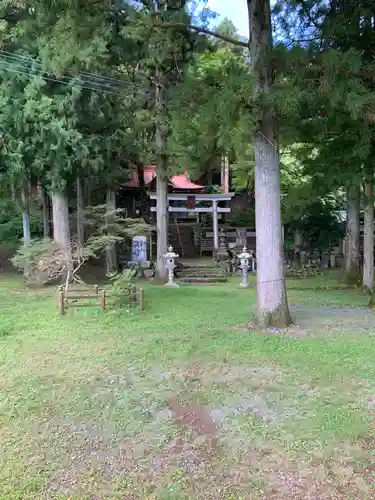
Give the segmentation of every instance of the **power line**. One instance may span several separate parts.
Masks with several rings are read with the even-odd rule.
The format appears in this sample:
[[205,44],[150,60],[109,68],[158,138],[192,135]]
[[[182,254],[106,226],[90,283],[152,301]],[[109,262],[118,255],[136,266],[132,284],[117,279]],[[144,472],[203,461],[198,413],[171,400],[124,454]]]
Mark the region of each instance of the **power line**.
[[113,91],[95,88],[90,87],[81,83],[72,81],[64,81],[56,78],[52,78],[48,76],[38,73],[17,69],[13,67],[9,67],[2,65],[0,60],[0,68],[8,72],[25,75],[29,77],[33,76],[35,77],[39,77],[47,81],[66,85],[70,85],[89,90],[94,91],[101,91],[108,94],[115,95],[121,95],[117,92],[113,92]]
[[[134,90],[147,92],[147,90],[132,82],[126,82],[122,80],[104,75],[85,72],[79,72],[75,75],[58,77],[42,69],[42,64],[38,61],[30,57],[11,53],[0,49],[0,68],[2,62],[9,66],[2,66],[5,70],[22,74],[26,74],[30,76],[38,76],[46,80],[69,85],[69,84],[95,91],[104,91],[118,96],[120,90]],[[13,68],[14,65],[18,66],[18,69]],[[77,81],[78,77],[82,82]],[[33,69],[31,65],[35,67]]]
[[[49,76],[44,72],[30,70],[30,68],[24,67],[16,69],[14,65],[10,64],[6,61],[1,61],[0,57],[0,69],[12,73],[21,74],[30,77],[39,77],[47,81],[80,88],[97,92],[101,92],[105,94],[120,96],[125,89],[112,89],[114,88],[103,84],[99,84],[96,82],[85,81],[81,79],[78,80],[74,77],[70,77],[56,78]],[[138,92],[142,89],[138,87],[129,87],[128,90],[132,90]],[[144,94],[146,95],[150,92],[143,90]]]
[[[2,55],[6,58],[21,62],[23,64],[26,62],[33,63],[33,64],[42,68],[43,66],[39,60],[32,57],[14,53],[1,49],[0,51],[0,55]],[[136,84],[131,82],[127,82],[123,80],[118,78],[110,77],[98,73],[82,72],[78,72],[77,75],[85,75],[90,77],[99,79],[103,79],[112,83],[122,85],[130,85],[132,86]]]

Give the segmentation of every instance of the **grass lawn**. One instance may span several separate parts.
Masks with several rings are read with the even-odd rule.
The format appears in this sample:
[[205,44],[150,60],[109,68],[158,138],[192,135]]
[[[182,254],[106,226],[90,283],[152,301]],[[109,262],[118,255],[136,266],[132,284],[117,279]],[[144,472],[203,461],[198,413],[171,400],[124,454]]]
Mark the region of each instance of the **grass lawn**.
[[375,499],[374,415],[375,407],[375,313],[365,308],[367,299],[358,292],[336,288],[335,277],[329,276],[288,282],[289,300],[296,325],[284,332],[259,333],[246,327],[255,304],[255,291],[238,289],[237,282],[216,286],[186,286],[176,290],[150,285],[146,286],[146,308],[145,312],[109,310],[105,313],[95,309],[77,309],[63,317],[58,316],[56,293],[52,288],[42,292],[24,291],[19,279],[1,276],[0,288],[0,499],[135,499],[182,500],[186,499],[261,500],[368,500]]

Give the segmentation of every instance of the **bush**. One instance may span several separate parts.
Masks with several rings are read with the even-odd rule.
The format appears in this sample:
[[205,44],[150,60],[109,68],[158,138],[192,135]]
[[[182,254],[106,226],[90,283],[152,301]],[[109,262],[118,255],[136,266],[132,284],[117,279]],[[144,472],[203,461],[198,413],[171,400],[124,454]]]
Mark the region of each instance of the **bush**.
[[29,285],[43,285],[56,279],[63,274],[65,269],[69,267],[69,256],[58,247],[56,243],[48,239],[42,240],[32,240],[28,246],[21,246],[17,251],[15,255],[11,260],[13,264],[18,270],[22,271]]
[[137,269],[125,269],[120,273],[110,276],[112,283],[111,289],[111,293],[115,300],[115,304],[119,305],[123,305],[128,304],[129,300],[129,294],[131,286],[135,283],[137,275]]
[[[16,243],[23,239],[23,223],[21,214],[17,212],[12,210],[5,216],[0,216],[0,242]],[[42,222],[40,216],[34,215],[30,215],[30,230],[32,238],[41,238],[43,235],[43,227]]]

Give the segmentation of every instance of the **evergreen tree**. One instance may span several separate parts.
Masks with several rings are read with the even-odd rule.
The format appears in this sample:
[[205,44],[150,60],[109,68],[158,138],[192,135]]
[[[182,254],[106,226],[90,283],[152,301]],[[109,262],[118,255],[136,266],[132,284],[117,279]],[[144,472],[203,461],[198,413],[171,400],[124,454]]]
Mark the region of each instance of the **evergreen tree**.
[[[367,193],[371,193],[373,178],[372,154],[374,150],[373,107],[375,97],[373,83],[373,44],[375,39],[374,24],[374,14],[372,3],[365,0],[361,2],[314,2],[308,1],[283,3],[278,10],[279,27],[283,29],[284,37],[290,37],[290,45],[297,45],[291,50],[283,51],[284,55],[280,59],[284,69],[281,73],[289,79],[296,91],[293,102],[299,135],[302,141],[311,142],[312,136],[319,145],[319,155],[314,163],[318,173],[325,185],[338,184],[344,186],[348,193],[348,213],[346,247],[346,273],[348,281],[358,281],[360,261],[359,248],[359,190],[365,180]],[[369,288],[373,288],[373,205],[366,196],[365,201],[366,220],[363,283]],[[299,29],[290,30],[286,18],[292,10]]]
[[[68,250],[70,239],[67,192],[71,192],[77,178],[97,178],[112,188],[139,154],[138,148],[128,146],[134,144],[135,116],[136,103],[145,98],[140,87],[129,79],[135,75],[129,62],[128,49],[121,35],[116,16],[112,15],[107,5],[99,9],[86,4],[85,9],[91,9],[89,17],[82,23],[76,6],[67,9],[64,3],[51,5],[37,4],[34,9],[20,8],[13,5],[12,16],[7,16],[7,45],[0,55],[0,67],[3,71],[2,90],[3,105],[1,115],[2,128],[7,130],[5,165],[11,175],[21,172],[29,179],[37,179],[49,188],[53,203],[55,241]],[[96,76],[104,70],[106,76]],[[72,47],[67,53],[66,46]]]

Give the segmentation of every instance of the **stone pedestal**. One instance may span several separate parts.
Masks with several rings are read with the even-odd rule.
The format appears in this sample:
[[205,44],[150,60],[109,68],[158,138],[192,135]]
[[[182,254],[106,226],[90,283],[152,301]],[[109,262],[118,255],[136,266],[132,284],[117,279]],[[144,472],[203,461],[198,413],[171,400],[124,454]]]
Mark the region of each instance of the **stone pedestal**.
[[174,252],[172,246],[170,246],[167,253],[163,255],[166,261],[166,267],[168,271],[168,282],[164,285],[165,287],[174,288],[179,288],[179,286],[174,280],[174,270],[176,267],[176,259],[180,256]]
[[249,260],[251,258],[251,254],[247,251],[246,247],[244,247],[242,253],[238,256],[240,260],[241,278],[240,287],[243,288],[247,288],[249,287],[248,280]]

